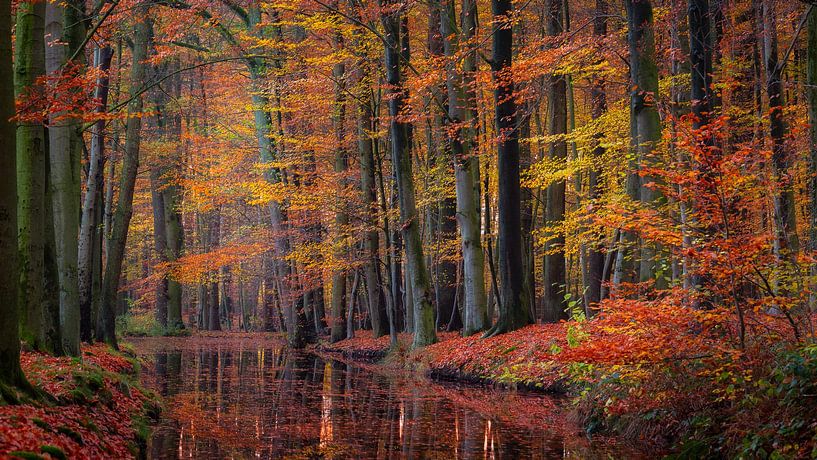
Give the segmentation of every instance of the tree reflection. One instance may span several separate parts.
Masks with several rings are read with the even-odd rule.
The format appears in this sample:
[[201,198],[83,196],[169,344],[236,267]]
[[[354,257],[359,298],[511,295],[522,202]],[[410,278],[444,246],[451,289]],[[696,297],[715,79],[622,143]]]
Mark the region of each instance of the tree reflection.
[[458,388],[404,375],[386,375],[356,366],[307,354],[287,352],[282,343],[268,341],[259,345],[250,341],[218,346],[201,338],[163,344],[156,338],[153,371],[156,389],[167,399],[167,410],[150,443],[149,456],[156,459],[173,458],[452,458],[475,459],[508,458],[590,458],[604,454],[574,432],[565,437],[564,420],[548,423],[549,414],[558,413],[552,399],[474,388]]

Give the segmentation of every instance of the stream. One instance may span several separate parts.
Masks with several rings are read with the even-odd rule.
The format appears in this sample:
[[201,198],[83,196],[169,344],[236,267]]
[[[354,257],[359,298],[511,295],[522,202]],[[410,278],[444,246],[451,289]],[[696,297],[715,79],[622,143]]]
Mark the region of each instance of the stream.
[[420,375],[363,364],[353,364],[287,349],[281,340],[248,335],[239,337],[141,338],[128,340],[144,360],[143,379],[146,385],[163,396],[166,408],[148,443],[148,459],[284,458],[420,458],[424,459],[563,458],[641,458],[609,439],[590,439],[565,417],[567,399],[463,384],[435,382]]

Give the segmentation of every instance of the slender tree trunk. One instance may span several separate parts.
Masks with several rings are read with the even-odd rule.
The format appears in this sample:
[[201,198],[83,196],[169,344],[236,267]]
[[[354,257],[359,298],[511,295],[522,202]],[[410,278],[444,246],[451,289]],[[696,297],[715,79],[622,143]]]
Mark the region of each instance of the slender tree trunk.
[[[209,309],[208,320],[209,320],[207,329],[211,331],[221,331],[220,291],[219,272],[217,269],[214,274],[216,279],[210,281],[208,288],[208,305]],[[216,249],[220,245],[221,225],[221,209],[217,206],[209,215],[208,231],[210,235],[209,240],[211,250]]]
[[[63,341],[63,347],[68,354],[78,357],[80,350],[80,316],[78,274],[78,225],[80,221],[79,204],[79,178],[80,172],[79,143],[82,140],[77,138],[77,122],[63,113],[52,114],[49,132],[50,183],[52,188],[53,214],[57,249],[56,254],[59,279],[61,337]],[[80,25],[68,23],[67,19],[74,16],[65,6],[50,3],[46,4],[46,34],[53,38],[46,50],[46,69],[50,75],[58,75],[63,72],[65,62],[73,51],[71,44],[72,27],[82,27]]]
[[[653,12],[651,0],[626,0],[625,5],[628,13],[631,81],[632,86],[631,103],[633,145],[637,153],[635,157],[641,163],[646,164],[655,163],[652,154],[661,136],[661,125],[658,109],[658,71],[655,58],[655,50]],[[641,245],[639,260],[639,281],[648,281],[655,278],[657,267],[661,261],[657,258],[662,249],[645,240]],[[640,181],[639,190],[639,200],[647,206],[653,205],[660,196],[646,184],[654,182],[654,178],[643,176]],[[660,285],[663,277],[655,281]]]
[[[474,153],[475,141],[472,112],[469,108],[474,93],[473,88],[476,65],[474,53],[468,53],[464,59],[462,73],[458,72],[458,67],[452,60],[459,51],[459,42],[454,0],[446,0],[441,20],[441,31],[444,41],[444,52],[449,61],[446,70],[446,87],[448,95],[448,144],[453,160],[456,180],[457,208],[456,218],[459,225],[463,259],[464,319],[463,335],[468,336],[487,328],[484,270],[484,255],[481,242],[480,213],[479,159]],[[470,45],[476,30],[476,2],[467,0],[463,4],[461,32],[463,42]]]
[[[181,212],[181,205],[182,189],[176,180],[167,180],[162,181],[162,203],[164,207],[164,226],[166,234],[166,259],[172,263],[182,256],[184,245],[184,231]],[[167,293],[168,302],[167,307],[167,328],[171,331],[184,329],[184,323],[182,319],[182,285],[174,279],[169,279]],[[164,175],[170,172],[170,176],[181,175],[183,168],[181,162],[181,151],[177,147],[173,153],[173,158],[167,159],[163,171]],[[171,142],[181,142],[182,128],[181,114],[177,113],[169,119],[168,135],[172,136]],[[172,92],[177,100],[181,97],[181,76],[174,77]],[[179,61],[174,61],[170,69],[175,70],[179,68]]]
[[[56,238],[54,233],[53,216],[53,203],[50,182],[50,162],[46,156],[45,161],[45,192],[44,209],[45,215],[43,264],[44,268],[43,301],[43,326],[45,331],[46,349],[50,350],[56,355],[61,356],[65,354],[62,342],[60,319],[59,275],[58,271]],[[47,150],[49,136],[45,135],[46,151]]]
[[[588,244],[587,259],[587,284],[585,295],[586,314],[589,319],[597,313],[596,307],[602,299],[602,285],[604,281],[605,252],[604,247],[604,235],[600,235],[597,239]],[[593,80],[591,91],[591,116],[593,120],[599,120],[607,111],[607,100],[604,75],[596,75]],[[596,0],[593,35],[600,40],[604,40],[607,35],[607,16],[609,12],[608,0]],[[593,166],[589,173],[588,196],[590,200],[598,200],[601,196],[601,169],[597,166]],[[594,136],[592,155],[594,165],[599,165],[606,149],[603,145],[604,133],[600,132]]]
[[[346,302],[346,265],[349,250],[346,235],[349,219],[343,199],[346,183],[345,175],[348,168],[348,153],[345,145],[345,123],[346,101],[344,91],[346,66],[342,61],[333,66],[332,73],[335,86],[335,96],[333,112],[333,120],[335,139],[334,171],[338,176],[338,192],[335,204],[335,224],[334,235],[335,257],[340,261],[341,266],[337,268],[332,278],[332,322],[330,342],[334,343],[347,338],[349,327],[354,325],[349,321],[347,325],[345,310]],[[334,45],[339,48],[343,47],[343,40],[338,33],[334,40]],[[349,297],[354,296],[354,289]]]
[[3,0],[0,3],[0,81],[5,82],[0,88],[0,145],[5,146],[0,158],[0,168],[10,173],[0,184],[0,255],[3,261],[3,270],[0,270],[0,324],[4,330],[0,337],[0,385],[25,386],[25,379],[20,364],[19,313],[18,299],[19,275],[17,263],[18,255],[17,232],[17,181],[14,172],[16,168],[16,152],[9,146],[16,145],[15,125],[11,120],[15,112],[13,85],[7,84],[13,81],[11,25],[11,1]]
[[[368,228],[364,236],[364,249],[367,260],[365,271],[366,287],[370,305],[372,323],[373,337],[380,337],[389,333],[389,324],[385,300],[381,286],[381,274],[379,266],[379,236],[377,230],[377,204],[373,149],[374,145],[372,137],[373,128],[372,123],[372,105],[368,97],[365,103],[361,103],[358,107],[358,146],[360,158],[361,189],[364,203],[366,207],[365,217]],[[368,83],[370,78],[367,74],[361,78],[361,83]]]
[[[166,258],[167,248],[167,238],[165,224],[165,207],[163,197],[161,190],[161,171],[158,165],[151,165],[150,175],[151,191],[151,204],[153,215],[153,230],[154,250],[159,262],[167,262]],[[155,309],[156,319],[164,330],[168,325],[168,280],[166,276],[162,276],[157,282],[155,293]]]
[[775,252],[779,260],[793,261],[799,250],[799,243],[796,226],[795,199],[793,186],[789,173],[791,159],[785,147],[785,140],[788,130],[784,117],[785,95],[783,91],[782,68],[778,55],[778,45],[775,4],[774,0],[762,0],[764,39],[764,60],[766,72],[766,90],[769,103],[770,133],[772,144],[772,158],[774,177],[776,184],[774,195]]
[[[16,139],[18,202],[18,234],[20,285],[19,297],[20,307],[20,335],[34,350],[49,350],[46,339],[46,314],[44,310],[44,277],[45,225],[51,223],[45,221],[46,151],[46,131],[40,120],[25,120],[18,123]],[[34,93],[39,89],[36,82],[45,72],[45,44],[44,40],[45,2],[22,2],[18,4],[16,28],[15,70],[14,75],[15,93],[18,98]]]
[[488,335],[505,333],[527,325],[532,321],[528,307],[528,301],[524,299],[520,200],[521,196],[519,162],[519,147],[516,106],[514,96],[514,84],[510,75],[512,62],[513,36],[510,21],[513,15],[513,3],[509,0],[492,0],[493,26],[493,42],[492,73],[496,88],[494,92],[496,130],[498,134],[498,222],[500,295],[499,296],[499,319]]
[[[134,188],[139,165],[139,156],[141,136],[141,116],[132,116],[127,119],[126,130],[126,141],[119,187],[119,197],[113,217],[102,291],[102,317],[103,329],[102,334],[106,343],[116,348],[117,342],[115,331],[116,302],[129,225],[132,214]],[[149,5],[143,2],[137,9],[139,19],[134,28],[131,72],[130,79],[130,100],[128,112],[135,115],[143,113],[143,99],[139,91],[145,80],[145,71],[147,55],[147,44],[150,33],[150,25],[148,17]]]
[[406,51],[409,37],[407,33],[401,34],[401,29],[407,30],[407,25],[401,26],[399,13],[395,12],[382,17],[386,40],[385,63],[390,95],[389,103],[390,129],[392,144],[392,161],[399,197],[402,234],[406,250],[407,274],[410,282],[405,288],[411,290],[413,303],[414,333],[413,348],[420,348],[437,341],[434,320],[434,311],[428,274],[423,254],[422,241],[419,230],[419,217],[416,207],[415,191],[412,174],[411,148],[410,135],[411,125],[398,117],[404,109],[406,96],[401,77],[401,48]]
[[[441,196],[429,208],[426,223],[429,230],[428,237],[431,246],[429,268],[435,285],[435,298],[437,310],[436,326],[448,330],[458,330],[462,328],[462,322],[456,304],[457,263],[445,254],[443,248],[448,246],[446,242],[456,238],[457,227],[456,216],[456,198],[452,196]],[[447,122],[450,105],[447,101],[447,87],[436,86],[431,89],[428,101],[429,106],[434,108],[428,124],[427,135],[428,150],[427,157],[428,168],[435,170],[431,178],[439,177],[440,165],[450,165],[452,161],[452,150],[440,140],[442,128]],[[446,13],[440,0],[436,0],[429,6],[430,12],[428,23],[428,50],[435,60],[443,60],[445,53],[445,37],[442,33],[441,24]],[[441,170],[447,175],[448,167]],[[447,105],[448,110],[443,110]]]
[[[93,126],[86,190],[83,201],[78,250],[78,268],[80,311],[81,320],[80,325],[80,336],[83,341],[90,341],[92,337],[94,324],[93,317],[93,285],[94,263],[96,256],[94,252],[96,228],[97,209],[102,205],[99,192],[103,185],[104,151],[104,132],[106,124],[104,120],[98,120]],[[106,110],[109,88],[109,79],[107,73],[110,68],[113,51],[109,46],[95,48],[94,57],[94,64],[102,74],[97,80],[95,91],[95,97],[99,102],[98,112],[103,114]]]
[[[809,178],[808,182],[809,192],[809,250],[817,253],[817,8],[813,8],[809,14],[808,23],[806,77],[806,89],[808,105],[810,147],[809,162]],[[817,294],[814,286],[811,286],[810,307],[813,312],[817,308]],[[817,264],[812,264],[811,269],[812,278],[817,277]]]
[[[551,236],[548,242],[548,253],[545,257],[544,282],[545,293],[543,315],[544,322],[556,322],[568,318],[566,295],[566,265],[564,249],[565,239],[563,234]],[[553,75],[549,76],[548,97],[548,131],[551,136],[564,136],[567,132],[567,88],[566,75]],[[566,185],[565,180],[560,180],[549,185],[547,189],[547,199],[545,215],[546,225],[560,227],[565,219],[565,201]],[[562,0],[548,0],[546,32],[548,36],[555,37],[561,35],[564,31],[565,18],[563,14],[564,8]],[[567,142],[562,138],[558,138],[550,144],[549,160],[557,164],[565,163],[567,159]]]

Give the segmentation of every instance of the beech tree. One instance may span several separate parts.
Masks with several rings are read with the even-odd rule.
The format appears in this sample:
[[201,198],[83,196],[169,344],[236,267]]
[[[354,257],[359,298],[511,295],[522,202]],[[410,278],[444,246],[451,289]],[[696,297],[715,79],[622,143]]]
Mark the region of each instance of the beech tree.
[[531,322],[530,313],[523,295],[522,249],[520,203],[519,150],[516,104],[513,98],[514,84],[510,74],[512,60],[513,32],[510,22],[513,11],[513,4],[508,0],[492,0],[493,26],[493,51],[491,63],[494,82],[495,121],[498,138],[497,143],[497,170],[499,186],[498,194],[499,234],[498,238],[499,258],[500,295],[498,296],[499,316],[496,323],[486,335],[494,335],[514,330]]
[[[20,386],[26,384],[20,365],[20,341],[18,324],[19,308],[18,300],[19,274],[17,262],[18,246],[17,199],[16,178],[15,174],[10,174],[0,185],[0,253],[4,262],[4,268],[0,272],[0,322],[3,326],[3,333],[0,339],[0,385],[4,396],[7,391],[7,386]],[[15,171],[16,167],[15,136],[15,124],[12,120],[15,112],[14,105],[14,88],[10,85],[4,85],[0,91],[0,143],[3,147],[0,156],[0,161],[5,171]],[[0,81],[11,82],[14,78],[12,63],[11,1],[1,1],[0,6]]]

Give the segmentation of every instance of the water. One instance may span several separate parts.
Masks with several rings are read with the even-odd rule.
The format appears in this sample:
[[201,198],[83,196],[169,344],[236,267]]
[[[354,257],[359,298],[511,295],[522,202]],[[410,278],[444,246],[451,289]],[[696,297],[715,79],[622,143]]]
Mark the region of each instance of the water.
[[428,459],[549,458],[622,458],[635,456],[608,440],[591,442],[564,417],[563,400],[546,396],[434,382],[423,377],[367,365],[349,364],[308,354],[288,351],[278,339],[244,338],[165,338],[132,340],[136,351],[149,360],[143,371],[146,383],[165,397],[166,409],[148,444],[149,459],[199,458],[418,458]]

